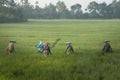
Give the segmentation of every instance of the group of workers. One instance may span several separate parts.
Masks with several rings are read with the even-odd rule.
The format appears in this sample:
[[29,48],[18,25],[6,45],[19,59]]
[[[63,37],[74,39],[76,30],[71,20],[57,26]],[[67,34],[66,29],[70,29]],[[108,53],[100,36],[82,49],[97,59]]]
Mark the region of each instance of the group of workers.
[[49,55],[53,55],[52,54],[49,44],[51,44],[47,42],[43,43],[41,40],[40,42],[37,46],[39,54],[40,53],[44,53],[45,56]]
[[[43,54],[47,55],[51,54],[52,55],[49,44],[48,42],[43,43],[41,40],[40,42],[37,46],[39,54],[40,53],[45,53]],[[69,54],[74,52],[73,48],[71,44],[73,43],[70,42],[66,42],[66,48],[65,53]]]
[[[49,55],[53,55],[52,54],[50,47],[50,43],[46,42],[44,44],[41,40],[37,46],[38,50],[39,53],[43,53],[45,56]],[[105,40],[104,43],[105,43],[103,49],[103,53],[107,53],[112,52],[112,49],[109,42],[111,41]],[[72,46],[72,43],[70,42],[66,42],[66,46],[65,53],[69,54],[74,52],[74,50]],[[7,52],[10,53],[11,53],[15,51],[14,47],[14,43],[16,43],[16,41],[10,41],[9,45],[8,43]]]

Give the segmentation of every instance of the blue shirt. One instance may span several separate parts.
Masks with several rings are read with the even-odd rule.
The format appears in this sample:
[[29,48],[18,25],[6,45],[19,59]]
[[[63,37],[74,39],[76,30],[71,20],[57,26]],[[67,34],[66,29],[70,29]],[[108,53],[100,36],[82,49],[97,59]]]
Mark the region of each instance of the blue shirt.
[[42,51],[44,47],[44,45],[42,44],[38,44],[37,48],[38,46],[38,50]]

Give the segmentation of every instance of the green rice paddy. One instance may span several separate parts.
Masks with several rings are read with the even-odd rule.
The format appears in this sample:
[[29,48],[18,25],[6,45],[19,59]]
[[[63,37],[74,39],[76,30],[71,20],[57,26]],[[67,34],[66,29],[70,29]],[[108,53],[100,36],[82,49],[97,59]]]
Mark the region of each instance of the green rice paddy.
[[[28,22],[18,23],[6,23],[0,24],[0,80],[120,80],[120,27],[120,20],[118,19],[114,19],[112,20],[29,20]],[[42,42],[48,41],[50,44],[53,55],[52,55],[45,57],[37,52],[38,49],[34,46],[40,42],[38,41],[44,41]],[[102,55],[102,49],[104,45],[104,40],[110,40],[110,43],[113,49],[113,53],[110,53]],[[18,43],[15,44],[15,49],[17,51],[12,54],[7,54],[6,49],[7,46],[10,40],[14,40]],[[74,53],[69,55],[65,54],[64,53],[66,47],[65,43],[69,41],[73,43],[72,44],[75,52]],[[57,43],[53,49],[52,47],[53,43],[58,39],[60,39]]]

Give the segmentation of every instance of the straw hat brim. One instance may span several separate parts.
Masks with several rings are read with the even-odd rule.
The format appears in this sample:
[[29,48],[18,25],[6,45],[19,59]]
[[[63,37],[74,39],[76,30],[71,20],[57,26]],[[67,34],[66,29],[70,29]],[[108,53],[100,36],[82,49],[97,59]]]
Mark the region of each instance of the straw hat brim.
[[105,40],[104,43],[110,42],[111,41]]
[[12,40],[9,42],[16,43],[16,41]]
[[66,44],[73,44],[70,42],[66,42]]

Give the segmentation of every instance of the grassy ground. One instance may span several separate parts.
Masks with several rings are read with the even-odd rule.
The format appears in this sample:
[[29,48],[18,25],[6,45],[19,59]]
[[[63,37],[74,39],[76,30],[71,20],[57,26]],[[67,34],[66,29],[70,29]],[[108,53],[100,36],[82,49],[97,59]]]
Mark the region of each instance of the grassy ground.
[[[120,80],[120,43],[119,45],[120,37],[120,29],[119,24],[120,26],[120,20],[29,20],[28,22],[22,23],[8,23],[0,24],[0,80]],[[49,57],[45,57],[41,54],[38,54],[35,45],[39,43],[39,41],[43,41],[43,42],[47,41],[51,43],[51,47],[56,40],[56,39],[60,39],[60,40],[56,45],[55,47],[51,49],[53,55],[47,56]],[[101,56],[103,45],[104,40],[110,40],[111,45],[113,49],[113,53],[106,54]],[[15,44],[16,53],[9,55],[6,53],[6,49],[7,45],[9,42],[9,40],[14,40],[18,43]],[[65,48],[65,42],[69,42],[68,41],[72,42],[73,48],[74,46],[75,53],[70,55],[64,54]]]

